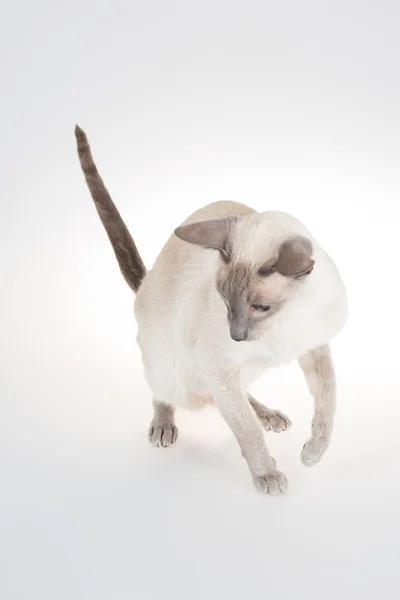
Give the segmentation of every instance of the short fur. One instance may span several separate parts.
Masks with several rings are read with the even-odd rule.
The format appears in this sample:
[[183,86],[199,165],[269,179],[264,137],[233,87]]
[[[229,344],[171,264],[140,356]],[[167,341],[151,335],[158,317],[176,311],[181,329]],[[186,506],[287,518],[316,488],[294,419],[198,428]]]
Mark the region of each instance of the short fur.
[[246,387],[266,369],[297,359],[304,373],[315,402],[311,436],[302,450],[302,462],[308,466],[315,464],[327,449],[332,432],[335,407],[335,378],[329,345],[329,340],[343,328],[347,313],[347,303],[344,285],[334,264],[300,221],[283,212],[258,213],[243,204],[227,201],[215,202],[195,212],[178,228],[165,245],[152,268],[144,278],[144,265],[95,168],[85,136],[78,127],[77,135],[81,161],[96,206],[107,205],[99,213],[109,234],[123,274],[134,290],[138,289],[135,305],[138,335],[146,376],[154,396],[154,417],[149,432],[151,443],[165,448],[177,440],[177,430],[174,419],[175,406],[196,408],[208,403],[215,403],[236,437],[257,488],[270,494],[282,494],[287,488],[287,478],[278,470],[266,447],[263,430],[284,431],[290,424],[289,419],[277,411],[264,407],[246,392]]
[[112,245],[122,273],[126,281],[133,291],[136,292],[146,273],[146,269],[133,240],[98,172],[97,168],[94,162],[86,135],[80,127],[76,125],[75,132],[77,143],[77,149],[82,169],[89,189],[95,204],[98,213]]

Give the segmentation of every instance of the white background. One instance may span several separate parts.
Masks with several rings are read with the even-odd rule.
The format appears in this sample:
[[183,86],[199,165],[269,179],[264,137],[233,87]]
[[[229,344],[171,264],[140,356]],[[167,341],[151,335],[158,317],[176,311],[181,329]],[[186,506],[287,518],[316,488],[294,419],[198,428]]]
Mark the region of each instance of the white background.
[[[100,2],[11,2],[1,18],[1,279],[0,552],[0,595],[3,600],[81,600],[259,598],[397,598],[400,523],[399,412],[398,224],[400,143],[399,10],[397,1],[194,1]],[[288,413],[294,423],[291,432],[268,436],[269,447],[291,483],[288,497],[273,498],[257,493],[233,436],[215,411],[177,415],[181,440],[166,452],[148,446],[147,430],[151,417],[151,394],[145,382],[136,345],[131,292],[123,280],[79,169],[73,131],[76,121],[87,131],[98,166],[149,267],[173,228],[198,207],[218,199],[240,200],[259,210],[283,209],[301,218],[337,263],[347,284],[350,306],[349,324],[333,345],[339,388],[337,421],[331,448],[320,464],[308,471],[298,456],[309,431],[313,406],[297,364],[267,374],[254,389],[259,400]]]

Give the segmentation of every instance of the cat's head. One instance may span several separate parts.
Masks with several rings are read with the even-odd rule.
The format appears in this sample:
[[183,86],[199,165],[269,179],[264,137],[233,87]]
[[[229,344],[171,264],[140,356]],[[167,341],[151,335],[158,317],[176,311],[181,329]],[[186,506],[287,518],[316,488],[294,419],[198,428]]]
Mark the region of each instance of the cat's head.
[[186,242],[219,252],[220,262],[216,277],[216,289],[227,308],[227,316],[231,338],[236,341],[249,341],[262,337],[263,333],[268,331],[269,321],[289,301],[294,299],[302,291],[306,278],[312,273],[314,265],[312,243],[308,237],[299,233],[299,222],[284,213],[258,213],[250,215],[198,222],[178,227],[175,231],[176,236]]

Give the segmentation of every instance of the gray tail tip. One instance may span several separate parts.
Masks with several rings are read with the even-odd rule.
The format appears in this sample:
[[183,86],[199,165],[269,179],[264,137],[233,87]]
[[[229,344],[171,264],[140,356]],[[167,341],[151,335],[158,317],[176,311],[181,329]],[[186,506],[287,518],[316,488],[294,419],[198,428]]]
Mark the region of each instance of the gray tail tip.
[[78,124],[76,124],[75,129],[75,135],[78,142],[79,143],[83,143],[87,142],[87,138],[85,132],[80,128]]

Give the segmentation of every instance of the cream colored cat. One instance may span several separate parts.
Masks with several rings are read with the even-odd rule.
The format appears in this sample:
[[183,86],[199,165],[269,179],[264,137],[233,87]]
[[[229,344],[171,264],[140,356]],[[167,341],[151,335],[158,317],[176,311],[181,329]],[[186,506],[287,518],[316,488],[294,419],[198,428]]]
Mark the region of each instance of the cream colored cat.
[[306,467],[315,464],[327,449],[332,432],[335,408],[335,376],[328,342],[343,328],[347,313],[346,291],[334,264],[300,221],[282,212],[258,213],[245,205],[227,201],[213,203],[197,211],[178,227],[165,245],[151,270],[147,272],[134,243],[107,191],[95,166],[86,136],[80,128],[76,127],[79,158],[95,205],[112,244],[122,272],[129,285],[136,292],[135,313],[138,326],[138,342],[141,349],[146,376],[154,397],[154,417],[149,430],[149,439],[155,446],[166,447],[176,442],[178,433],[174,418],[175,407],[196,408],[208,403],[215,403],[236,437],[258,490],[277,495],[287,490],[287,478],[277,468],[266,447],[263,430],[283,431],[290,425],[289,419],[278,411],[266,408],[246,392],[247,386],[266,369],[298,359],[316,403],[311,436],[304,446],[301,455]]

